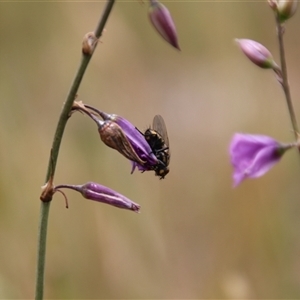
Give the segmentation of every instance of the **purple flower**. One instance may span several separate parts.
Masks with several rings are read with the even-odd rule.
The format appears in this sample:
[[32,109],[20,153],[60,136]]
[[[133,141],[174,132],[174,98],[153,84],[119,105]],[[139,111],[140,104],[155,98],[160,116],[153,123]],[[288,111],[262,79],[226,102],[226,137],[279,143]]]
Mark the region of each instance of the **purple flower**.
[[129,140],[126,134],[123,130],[116,122],[108,120],[103,121],[101,120],[97,120],[98,130],[102,141],[108,146],[116,150],[128,159],[137,163],[143,165],[147,163],[147,161],[143,160],[141,156],[138,155],[134,146]]
[[136,167],[141,171],[145,171],[152,170],[158,163],[157,157],[154,155],[152,150],[145,138],[143,134],[133,125],[127,120],[117,115],[113,114],[114,115],[109,115],[110,120],[114,121],[116,123],[121,127],[127,138],[133,147],[133,148],[138,155],[145,163],[141,164],[135,161],[132,161],[133,165],[132,174]]
[[261,135],[255,135],[236,133],[233,137],[230,144],[230,152],[231,162],[234,169],[234,173],[233,177],[235,186],[239,185],[245,178],[256,178],[264,175],[268,171],[278,162],[285,151],[297,145],[295,144],[282,144],[270,137]]
[[89,182],[83,185],[59,185],[55,187],[55,191],[61,191],[62,188],[72,189],[81,193],[84,198],[95,201],[104,203],[120,208],[131,210],[135,212],[139,212],[140,206],[124,196],[109,188],[100,184],[92,182]]
[[174,47],[180,50],[177,37],[176,28],[170,13],[168,9],[162,4],[160,3],[156,0],[150,0],[149,15],[150,20],[154,27],[161,36],[169,43]]
[[[142,133],[132,124],[127,120],[115,114],[108,114],[88,105],[85,105],[80,102],[74,102],[73,108],[81,111],[85,113],[94,120],[98,127],[98,130],[102,141],[108,146],[116,150],[132,162],[133,165],[131,174],[137,166],[139,170],[144,171],[154,170],[155,166],[159,163],[147,141]],[[97,118],[94,113],[100,116],[103,120]]]

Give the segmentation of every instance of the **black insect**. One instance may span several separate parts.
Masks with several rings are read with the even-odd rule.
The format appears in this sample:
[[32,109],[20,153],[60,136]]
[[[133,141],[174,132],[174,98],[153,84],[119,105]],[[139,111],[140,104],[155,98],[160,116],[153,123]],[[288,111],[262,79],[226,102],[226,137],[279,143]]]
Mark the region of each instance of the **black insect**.
[[155,175],[160,177],[161,180],[170,172],[168,167],[170,160],[169,140],[165,123],[161,115],[156,115],[153,120],[152,128],[147,129],[144,133],[145,138],[157,159],[158,159],[158,164],[154,167]]

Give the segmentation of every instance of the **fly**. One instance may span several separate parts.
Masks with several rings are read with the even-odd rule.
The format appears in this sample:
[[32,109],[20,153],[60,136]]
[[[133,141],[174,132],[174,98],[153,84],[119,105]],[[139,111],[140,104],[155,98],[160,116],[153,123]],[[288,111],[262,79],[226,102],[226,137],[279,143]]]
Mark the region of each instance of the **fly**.
[[156,115],[153,120],[152,128],[148,128],[144,134],[145,138],[149,145],[153,153],[158,160],[158,164],[153,168],[156,176],[160,176],[160,179],[163,179],[169,172],[168,166],[170,161],[170,157],[169,142],[166,126],[162,116]]

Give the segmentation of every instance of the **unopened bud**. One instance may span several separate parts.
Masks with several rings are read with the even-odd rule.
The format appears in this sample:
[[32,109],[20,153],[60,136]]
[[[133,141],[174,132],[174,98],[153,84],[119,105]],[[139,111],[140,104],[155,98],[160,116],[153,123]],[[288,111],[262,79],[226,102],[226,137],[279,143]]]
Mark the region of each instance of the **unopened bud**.
[[93,51],[94,51],[97,44],[98,40],[94,33],[95,32],[88,32],[84,37],[82,44],[82,52],[87,55],[92,55]]
[[44,202],[50,202],[54,193],[53,176],[51,176],[48,182],[43,186],[42,187],[42,192],[40,198],[41,201]]
[[95,201],[104,203],[120,208],[131,210],[135,212],[139,212],[140,208],[139,204],[135,203],[129,199],[113,190],[105,186],[93,182],[89,182],[83,185],[59,185],[55,187],[55,191],[59,191],[63,188],[68,188],[80,192],[84,198]]
[[290,18],[295,14],[297,7],[298,1],[296,0],[278,0],[277,3],[277,11],[279,19],[281,23],[284,22]]
[[272,56],[272,55],[268,49],[259,43],[255,41],[248,39],[236,39],[236,41],[245,55],[256,65],[262,68],[270,69],[274,69],[275,70],[279,68]]
[[156,0],[150,0],[149,15],[150,20],[157,31],[164,39],[174,47],[180,50],[177,37],[176,28],[170,13],[168,9],[162,4],[160,3]]

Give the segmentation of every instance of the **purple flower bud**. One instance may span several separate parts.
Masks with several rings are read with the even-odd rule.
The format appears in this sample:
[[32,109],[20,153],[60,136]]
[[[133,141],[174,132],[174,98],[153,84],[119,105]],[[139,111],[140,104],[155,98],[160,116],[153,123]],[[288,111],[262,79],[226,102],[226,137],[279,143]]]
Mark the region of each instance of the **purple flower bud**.
[[279,68],[273,59],[272,55],[268,49],[259,43],[255,41],[248,39],[236,39],[236,41],[245,55],[250,59],[253,63],[262,68],[273,69],[275,70]]
[[158,162],[157,157],[153,153],[153,152],[145,138],[143,134],[134,126],[127,120],[119,116],[112,114],[114,115],[109,115],[110,120],[111,120],[118,124],[122,129],[133,148],[137,154],[144,163],[139,163],[135,160],[136,161],[132,160],[133,164],[133,168],[131,174],[137,166],[140,171],[145,171],[152,170],[156,166]]
[[298,0],[277,0],[277,11],[280,22],[283,22],[287,20],[292,17],[295,13],[297,8]]
[[278,142],[270,137],[261,135],[255,135],[236,133],[233,137],[230,144],[230,152],[231,162],[234,169],[234,173],[233,177],[235,186],[239,185],[245,178],[256,178],[262,176],[274,166],[280,159],[286,150],[296,146],[296,144],[282,144]]
[[112,121],[106,120],[105,121],[97,120],[98,128],[99,133],[102,141],[108,146],[116,150],[130,160],[142,165],[146,163],[139,155],[136,151],[132,143],[131,143],[122,129],[118,124]]
[[[141,132],[127,120],[114,114],[108,114],[88,105],[85,105],[81,102],[74,102],[73,109],[83,111],[96,122],[101,139],[106,145],[118,151],[127,158],[132,161],[133,165],[131,173],[133,172],[136,166],[142,171],[146,171],[153,170],[158,163],[157,157],[153,153],[151,148]],[[91,111],[102,117],[104,121],[97,118]]]
[[55,191],[61,190],[62,188],[66,188],[75,190],[81,193],[83,197],[87,199],[104,203],[120,208],[131,210],[135,212],[139,212],[140,206],[124,196],[109,188],[94,182],[89,182],[83,185],[60,185],[55,187]]
[[150,0],[149,15],[150,20],[154,27],[161,36],[169,43],[174,47],[180,50],[177,37],[176,28],[169,11],[164,5],[160,3],[156,0]]

